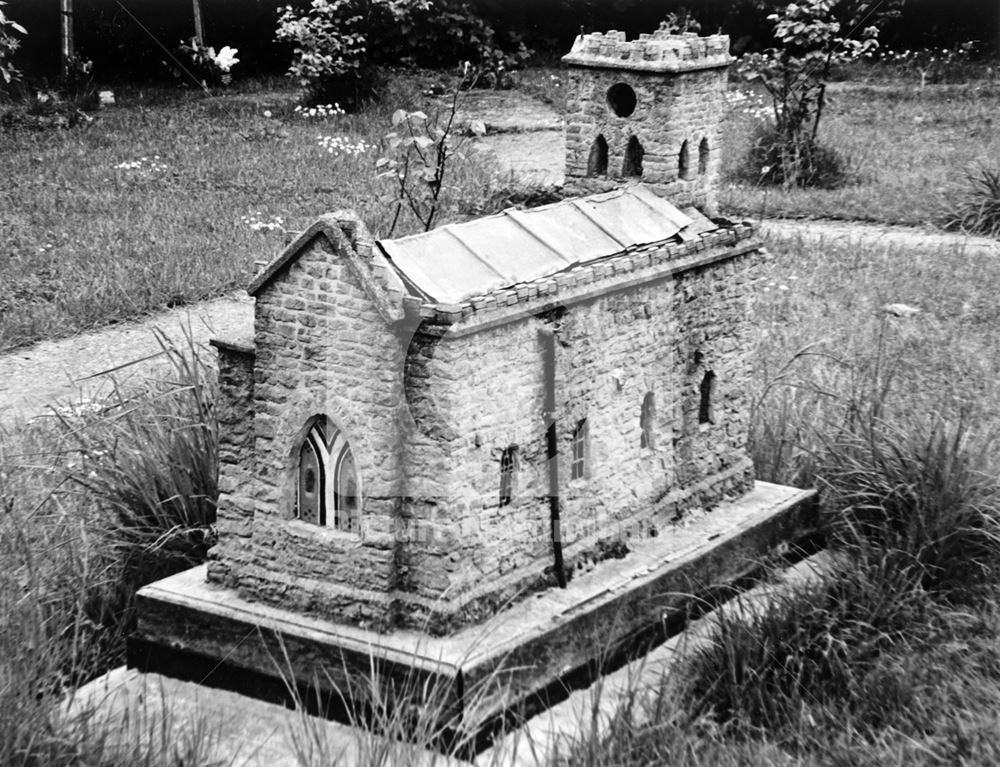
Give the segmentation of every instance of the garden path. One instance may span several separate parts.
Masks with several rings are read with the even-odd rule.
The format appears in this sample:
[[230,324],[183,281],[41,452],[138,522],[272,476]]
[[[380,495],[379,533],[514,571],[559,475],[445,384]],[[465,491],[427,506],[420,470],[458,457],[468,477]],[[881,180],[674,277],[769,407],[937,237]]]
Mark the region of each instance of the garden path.
[[[157,328],[183,346],[186,329],[196,343],[204,344],[215,335],[233,335],[252,323],[252,302],[244,293],[152,315],[141,320],[83,333],[69,338],[45,341],[0,355],[0,428],[46,413],[53,405],[92,400],[110,388],[108,372],[116,372],[118,377],[151,375],[163,361],[160,343],[152,331]],[[560,117],[553,105],[510,92],[482,92],[465,101],[460,120],[482,119],[488,132],[481,141],[497,155],[498,163],[518,180],[534,184],[559,184],[563,181],[564,144]],[[886,248],[939,249],[957,254],[988,253],[1000,256],[998,240],[903,227],[842,221],[768,220],[760,222],[762,235],[768,239],[797,238],[804,243],[819,244],[824,241],[853,242],[865,247]]]

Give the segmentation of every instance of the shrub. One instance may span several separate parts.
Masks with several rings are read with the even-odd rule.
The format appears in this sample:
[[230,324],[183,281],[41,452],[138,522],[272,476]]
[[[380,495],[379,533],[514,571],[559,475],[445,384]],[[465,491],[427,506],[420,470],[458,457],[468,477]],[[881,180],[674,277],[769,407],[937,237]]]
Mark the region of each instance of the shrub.
[[461,0],[315,0],[304,14],[289,5],[284,8],[278,22],[276,39],[294,45],[292,62],[288,72],[306,90],[308,100],[314,103],[336,102],[352,110],[378,93],[383,83],[378,68],[390,64],[415,64],[423,66],[452,66],[465,61],[462,73],[465,86],[508,88],[513,85],[513,72],[521,66],[530,54],[519,35],[511,30],[502,35]]
[[945,226],[950,229],[958,229],[1000,238],[1000,171],[982,167],[977,173],[971,172],[966,174],[966,186],[957,193],[958,198],[946,215]]
[[12,64],[10,60],[14,53],[21,45],[14,32],[26,36],[27,32],[24,27],[7,17],[3,9],[7,4],[4,0],[0,0],[0,77],[6,86],[20,79],[21,75],[20,71]]
[[413,12],[428,5],[428,0],[314,0],[304,15],[292,6],[285,6],[278,20],[276,40],[294,45],[293,56],[288,72],[307,91],[307,99],[312,103],[336,103],[353,110],[377,91],[379,80],[377,67],[386,60],[387,39],[394,28],[405,23]]
[[833,149],[814,141],[805,141],[790,150],[787,135],[783,133],[771,122],[765,122],[758,125],[750,137],[750,147],[739,171],[740,177],[750,183],[787,186],[794,185],[830,189],[841,187],[850,176],[845,158]]
[[210,84],[228,86],[232,81],[232,69],[241,61],[236,56],[239,50],[227,45],[222,47],[217,53],[213,47],[206,46],[194,36],[187,41],[181,41],[177,49],[178,56],[188,61],[186,66],[182,64],[178,67],[168,64],[168,68],[179,81],[187,76],[193,76],[203,89],[207,89]]
[[[769,162],[759,166],[761,178],[779,180],[786,187],[808,185],[818,179],[829,180],[832,152],[818,147],[818,131],[825,104],[826,88],[834,65],[855,59],[874,49],[878,30],[876,26],[866,26],[856,40],[853,35],[861,28],[861,18],[867,25],[881,17],[868,3],[860,2],[852,19],[841,21],[837,19],[835,0],[805,0],[800,3],[790,3],[780,11],[769,16],[779,47],[760,53],[745,54],[738,62],[738,72],[749,81],[760,81],[772,98],[774,121],[770,139],[764,144],[763,158]],[[780,167],[776,173],[769,169]]]

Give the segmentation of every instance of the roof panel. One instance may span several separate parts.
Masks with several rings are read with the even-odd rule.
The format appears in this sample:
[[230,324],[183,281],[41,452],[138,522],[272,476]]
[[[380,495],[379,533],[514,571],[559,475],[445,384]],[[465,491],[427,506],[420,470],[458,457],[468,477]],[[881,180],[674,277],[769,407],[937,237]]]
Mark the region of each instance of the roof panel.
[[617,254],[631,247],[668,240],[691,222],[691,218],[640,184],[625,189],[557,203],[525,211],[512,210],[466,223],[445,226],[427,233],[391,240],[379,241],[379,245],[397,270],[432,301],[439,303],[459,303],[474,296],[560,272],[574,265]]

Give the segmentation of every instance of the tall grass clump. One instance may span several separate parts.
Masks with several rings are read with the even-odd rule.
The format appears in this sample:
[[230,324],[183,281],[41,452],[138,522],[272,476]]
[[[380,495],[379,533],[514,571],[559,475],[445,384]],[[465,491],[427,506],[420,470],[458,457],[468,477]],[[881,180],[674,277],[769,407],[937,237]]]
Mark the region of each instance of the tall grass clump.
[[953,421],[936,414],[925,414],[894,424],[881,420],[861,421],[829,447],[822,478],[828,490],[827,501],[836,511],[831,521],[835,537],[848,547],[860,543],[905,559],[919,576],[919,588],[950,601],[964,601],[993,592],[1000,578],[1000,485],[998,481],[995,432],[978,432],[965,416]]
[[987,167],[982,167],[976,172],[967,172],[965,185],[955,192],[956,199],[950,201],[948,210],[945,217],[945,227],[951,229],[959,229],[970,233],[981,234],[993,237],[1000,237],[1000,171]]
[[[115,764],[106,750],[109,733],[89,722],[68,722],[58,703],[76,687],[121,662],[125,638],[131,626],[134,590],[145,582],[198,561],[211,541],[215,494],[215,430],[212,392],[205,360],[161,337],[168,366],[164,379],[118,384],[109,400],[67,410],[0,433],[0,615],[0,765]],[[135,755],[119,763],[155,763]]]
[[207,550],[214,542],[215,503],[217,496],[218,465],[214,375],[203,353],[189,336],[184,346],[178,346],[160,332],[155,331],[167,364],[165,378],[145,382],[137,390],[118,383],[98,418],[84,418],[83,422],[61,413],[58,418],[76,455],[66,478],[103,509],[114,523],[110,536],[135,584],[144,583],[204,560]]

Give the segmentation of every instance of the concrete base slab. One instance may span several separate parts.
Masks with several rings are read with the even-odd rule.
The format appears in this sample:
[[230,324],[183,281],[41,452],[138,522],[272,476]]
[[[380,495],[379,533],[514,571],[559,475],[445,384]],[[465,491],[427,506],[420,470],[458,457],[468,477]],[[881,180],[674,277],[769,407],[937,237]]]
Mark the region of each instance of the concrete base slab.
[[550,589],[519,601],[489,620],[446,637],[432,637],[411,631],[377,633],[248,601],[233,591],[207,585],[203,568],[196,568],[147,586],[139,592],[139,624],[129,647],[129,664],[144,671],[164,673],[281,702],[288,700],[287,679],[329,716],[345,698],[381,709],[401,700],[416,719],[431,717],[445,730],[445,737],[478,733],[482,725],[528,700],[540,706],[570,673],[588,669],[598,673],[605,659],[640,644],[663,638],[667,622],[684,613],[705,594],[747,576],[766,553],[811,531],[816,523],[815,492],[757,482],[752,493],[636,544],[625,558],[604,561],[588,573],[574,577],[565,589]]
[[201,765],[218,764],[251,767],[299,767],[318,764],[357,765],[385,764],[442,765],[464,764],[418,746],[237,694],[155,674],[144,674],[121,666],[80,688],[65,706],[68,720],[109,736],[106,755],[124,763],[148,750],[166,760],[176,754],[178,763]]
[[601,678],[588,688],[572,692],[567,699],[538,714],[473,758],[477,767],[507,766],[528,767],[563,763],[569,752],[592,739],[599,741],[606,736],[623,706],[629,705],[634,726],[648,725],[648,715],[656,709],[655,702],[665,686],[669,686],[672,672],[687,658],[711,642],[720,617],[731,612],[746,619],[766,609],[776,597],[791,588],[821,579],[831,568],[831,557],[822,551],[789,567],[778,576],[741,594],[695,621],[682,632],[672,637],[640,658]]

